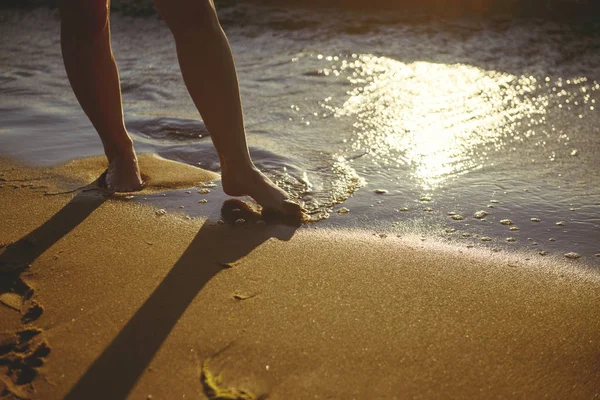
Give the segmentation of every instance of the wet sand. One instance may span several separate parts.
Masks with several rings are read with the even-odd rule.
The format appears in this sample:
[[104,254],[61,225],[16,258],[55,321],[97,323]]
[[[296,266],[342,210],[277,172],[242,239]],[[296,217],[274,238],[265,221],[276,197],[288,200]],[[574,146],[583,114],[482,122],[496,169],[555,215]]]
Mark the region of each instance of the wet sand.
[[[95,190],[45,196],[73,189],[93,181],[103,166],[94,160],[78,162],[76,171],[88,170],[84,177],[73,173],[74,168],[30,169],[0,160],[0,267],[3,274],[2,291],[22,300],[19,311],[0,303],[0,392],[45,399],[182,398],[215,398],[217,386],[235,388],[274,399],[338,398],[354,399],[455,397],[460,398],[540,397],[561,398],[594,398],[600,396],[600,273],[579,260],[529,260],[517,253],[504,254],[458,248],[410,237],[376,236],[368,232],[258,223],[233,225],[200,219],[186,219],[183,214],[156,215],[156,209],[108,197]],[[177,187],[195,186],[216,176],[174,163],[171,170],[184,176]],[[148,180],[158,182],[164,170],[159,159],[146,158],[146,166],[155,168]],[[44,311],[26,323],[21,319],[37,304]]]

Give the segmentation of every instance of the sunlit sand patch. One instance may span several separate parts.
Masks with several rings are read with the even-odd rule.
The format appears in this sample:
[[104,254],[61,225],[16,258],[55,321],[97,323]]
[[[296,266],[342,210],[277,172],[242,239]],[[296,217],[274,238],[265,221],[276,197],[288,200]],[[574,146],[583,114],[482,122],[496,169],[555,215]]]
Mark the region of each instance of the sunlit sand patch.
[[[154,193],[167,190],[180,189],[197,186],[221,178],[216,173],[178,162],[165,159],[155,154],[139,154],[138,161],[145,184],[143,190],[137,193],[144,194]],[[107,168],[107,162],[105,157],[90,157],[72,161],[52,169],[52,171],[79,186],[92,183],[100,177]]]

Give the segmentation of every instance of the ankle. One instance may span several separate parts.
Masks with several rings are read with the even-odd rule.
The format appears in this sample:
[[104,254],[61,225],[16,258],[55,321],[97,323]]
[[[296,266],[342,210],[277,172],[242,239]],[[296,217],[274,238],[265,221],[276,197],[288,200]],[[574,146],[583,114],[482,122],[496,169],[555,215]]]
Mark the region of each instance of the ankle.
[[231,178],[233,179],[237,176],[245,177],[253,173],[259,172],[258,168],[254,164],[250,159],[248,159],[243,161],[229,162],[221,160],[221,172],[223,179]]
[[127,136],[124,138],[120,138],[115,140],[111,140],[111,143],[104,146],[105,153],[109,161],[115,159],[119,159],[135,157],[135,153],[133,141]]

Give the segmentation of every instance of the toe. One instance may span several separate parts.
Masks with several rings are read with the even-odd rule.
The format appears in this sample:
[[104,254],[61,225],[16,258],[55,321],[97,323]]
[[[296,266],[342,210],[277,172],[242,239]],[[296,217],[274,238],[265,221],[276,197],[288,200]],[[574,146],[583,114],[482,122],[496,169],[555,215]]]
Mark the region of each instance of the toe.
[[305,216],[303,208],[297,203],[291,200],[287,199],[281,202],[278,207],[267,207],[263,208],[262,213],[263,217],[267,220],[282,220],[286,222],[297,224],[302,222],[305,220]]

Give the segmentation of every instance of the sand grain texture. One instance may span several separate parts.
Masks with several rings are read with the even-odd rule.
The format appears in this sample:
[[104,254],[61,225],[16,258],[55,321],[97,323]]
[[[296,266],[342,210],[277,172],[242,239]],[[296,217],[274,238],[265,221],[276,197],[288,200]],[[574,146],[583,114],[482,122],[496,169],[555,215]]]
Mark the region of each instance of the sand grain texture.
[[[261,224],[230,225],[200,220],[187,220],[173,213],[158,218],[150,207],[113,200],[92,192],[44,197],[44,190],[60,188],[51,174],[45,175],[2,161],[0,175],[5,181],[0,193],[0,243],[32,244],[29,250],[11,254],[30,266],[19,275],[36,292],[33,296],[46,310],[35,322],[52,350],[33,382],[33,398],[53,399],[166,398],[207,398],[201,379],[202,366],[209,360],[211,373],[222,377],[222,386],[261,396],[268,394],[270,399],[342,398],[346,399],[463,398],[594,398],[600,396],[600,275],[579,261],[527,260],[517,254],[503,256],[404,238],[380,238],[369,233],[322,229],[297,229],[285,225]],[[37,184],[46,188],[10,187],[8,180],[43,178]],[[0,263],[7,260],[11,246],[0,249]],[[235,294],[257,294],[243,302],[235,298]],[[0,330],[20,329],[12,322]]]

